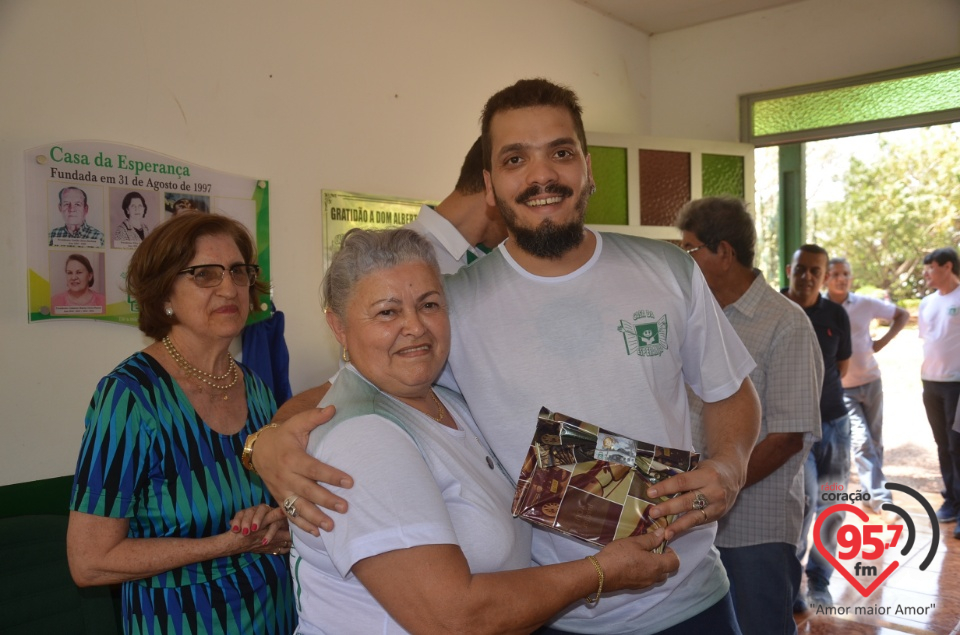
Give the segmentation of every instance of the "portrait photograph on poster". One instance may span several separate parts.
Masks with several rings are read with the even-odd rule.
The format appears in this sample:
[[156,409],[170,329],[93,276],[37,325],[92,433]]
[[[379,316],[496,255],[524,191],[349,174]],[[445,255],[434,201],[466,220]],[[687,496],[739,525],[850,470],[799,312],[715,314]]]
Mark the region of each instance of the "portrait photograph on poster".
[[113,229],[111,245],[115,249],[135,249],[156,225],[163,220],[162,208],[160,201],[159,193],[146,190],[131,190],[124,188],[109,188],[110,225]]
[[50,181],[47,188],[47,199],[51,202],[46,206],[49,230],[49,247],[87,248],[102,248],[104,244],[102,201],[102,188],[98,186],[80,186],[61,181]]
[[176,192],[164,192],[164,210],[170,218],[181,212],[188,211],[196,211],[206,213],[210,212],[210,197],[201,195],[186,195]]
[[[262,279],[270,280],[269,233],[269,185],[267,181],[225,173],[140,148],[101,141],[59,141],[24,151],[26,205],[24,211],[27,230],[28,322],[64,319],[94,319],[136,326],[139,308],[126,291],[125,279],[130,257],[151,231],[177,213],[192,212],[221,214],[242,223],[254,237]],[[270,293],[264,293],[258,298],[260,307],[270,307]],[[257,312],[250,317],[251,323],[269,317],[268,312]]]
[[[52,293],[49,308],[50,314],[61,316],[79,316],[100,315],[105,312],[106,298],[104,291],[104,253],[95,251],[81,252],[49,251]],[[57,271],[63,272],[58,280]]]

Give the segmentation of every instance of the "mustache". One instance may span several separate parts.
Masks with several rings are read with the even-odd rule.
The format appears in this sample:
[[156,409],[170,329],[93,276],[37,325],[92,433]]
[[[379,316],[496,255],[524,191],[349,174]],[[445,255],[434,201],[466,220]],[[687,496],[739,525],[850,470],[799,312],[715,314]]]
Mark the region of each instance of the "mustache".
[[573,196],[573,191],[571,187],[556,183],[551,183],[544,187],[537,185],[533,185],[520,193],[515,199],[516,204],[524,204],[532,198],[541,194],[555,194],[565,197],[569,197]]

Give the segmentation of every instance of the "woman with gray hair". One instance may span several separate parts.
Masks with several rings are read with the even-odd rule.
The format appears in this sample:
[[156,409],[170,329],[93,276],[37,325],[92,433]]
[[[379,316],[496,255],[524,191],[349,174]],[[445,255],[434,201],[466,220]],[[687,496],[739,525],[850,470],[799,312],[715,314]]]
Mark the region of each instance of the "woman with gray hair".
[[[344,366],[322,404],[336,404],[336,418],[312,432],[307,452],[329,465],[349,465],[355,484],[351,489],[334,489],[349,503],[349,512],[338,517],[332,531],[316,536],[295,528],[291,561],[302,633],[531,632],[570,603],[583,598],[599,602],[600,592],[643,587],[660,582],[680,564],[674,557],[671,570],[654,570],[638,565],[644,554],[662,542],[662,532],[616,541],[591,559],[530,568],[530,527],[510,514],[514,485],[499,468],[460,394],[433,385],[446,361],[451,340],[446,301],[432,245],[410,229],[382,231],[350,230],[329,268],[322,284],[326,320],[343,350]],[[289,515],[297,516],[298,498],[292,497],[283,502]]]

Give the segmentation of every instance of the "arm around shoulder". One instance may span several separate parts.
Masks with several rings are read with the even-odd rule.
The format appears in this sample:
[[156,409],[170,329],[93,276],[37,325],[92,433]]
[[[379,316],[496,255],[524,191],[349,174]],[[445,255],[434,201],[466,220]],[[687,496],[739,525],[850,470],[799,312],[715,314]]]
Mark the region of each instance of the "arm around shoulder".
[[306,447],[311,431],[332,419],[336,408],[329,406],[321,409],[311,407],[276,427],[265,430],[258,436],[250,462],[276,500],[283,501],[290,497],[298,497],[315,505],[298,505],[299,514],[290,522],[317,536],[320,529],[329,530],[333,527],[332,519],[321,511],[320,507],[344,513],[347,509],[347,502],[317,483],[322,483],[347,488],[352,487],[352,478],[343,471],[322,463],[307,454]]

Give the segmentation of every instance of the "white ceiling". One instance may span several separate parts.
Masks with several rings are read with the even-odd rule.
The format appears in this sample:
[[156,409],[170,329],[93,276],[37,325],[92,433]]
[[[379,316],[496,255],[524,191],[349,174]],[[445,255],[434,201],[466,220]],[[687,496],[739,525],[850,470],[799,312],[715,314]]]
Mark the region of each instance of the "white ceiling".
[[805,0],[573,0],[578,3],[650,35],[685,28],[761,10],[804,1]]

